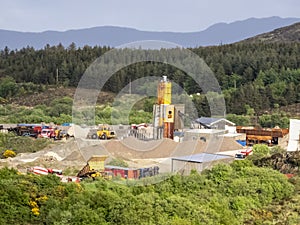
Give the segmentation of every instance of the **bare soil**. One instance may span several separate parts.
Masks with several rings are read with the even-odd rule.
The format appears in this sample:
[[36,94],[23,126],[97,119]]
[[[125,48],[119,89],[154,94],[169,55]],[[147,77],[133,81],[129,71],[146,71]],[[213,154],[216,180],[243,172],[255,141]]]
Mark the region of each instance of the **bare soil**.
[[27,167],[38,166],[42,166],[48,168],[66,169],[73,168],[78,171],[84,166],[89,158],[94,155],[109,155],[108,162],[114,157],[121,158],[128,162],[130,166],[137,167],[142,167],[156,165],[164,167],[164,170],[168,170],[170,166],[170,157],[189,155],[205,152],[209,152],[214,153],[223,151],[237,150],[243,148],[233,138],[227,138],[209,141],[209,143],[201,141],[188,141],[181,143],[177,143],[170,139],[157,140],[153,141],[141,141],[131,137],[129,137],[122,140],[109,140],[105,141],[101,140],[71,139],[65,142],[61,142],[55,146],[33,153],[23,153],[19,154],[14,158],[4,159],[0,160],[0,167],[8,166],[16,168],[25,173]]

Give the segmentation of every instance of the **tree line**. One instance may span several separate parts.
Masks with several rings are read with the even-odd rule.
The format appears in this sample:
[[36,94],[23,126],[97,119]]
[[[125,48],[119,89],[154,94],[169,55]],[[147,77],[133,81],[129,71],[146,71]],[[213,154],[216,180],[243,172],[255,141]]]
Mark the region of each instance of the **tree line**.
[[[300,43],[241,43],[226,45],[194,48],[190,49],[204,60],[214,73],[222,89],[226,102],[227,112],[237,114],[247,114],[247,105],[254,109],[255,114],[260,115],[276,106],[284,106],[300,102]],[[32,47],[28,47],[18,50],[5,49],[0,51],[0,70],[1,86],[0,97],[5,98],[19,94],[18,88],[26,88],[22,83],[32,83],[38,85],[52,85],[77,86],[80,79],[90,64],[100,56],[109,51],[111,47],[87,46],[78,49],[74,43],[65,48],[63,45],[53,46],[46,45],[44,49],[36,50]],[[188,94],[203,93],[200,87],[184,72],[173,66],[162,63],[148,61],[134,64],[121,69],[112,76],[106,83],[103,90],[117,93],[125,87],[129,82],[142,77],[167,75],[172,80],[185,90]],[[104,64],[118,63],[119,56],[130,55],[128,49],[119,49],[117,53],[107,60]],[[202,106],[198,111],[207,114],[207,104],[205,96],[194,100]],[[165,49],[146,51],[139,49],[139,55],[153,54],[157,51],[165,51]],[[175,56],[181,57],[181,49],[172,49],[170,57]],[[190,68],[196,66],[191,64]],[[182,62],[186,62],[183,57]]]

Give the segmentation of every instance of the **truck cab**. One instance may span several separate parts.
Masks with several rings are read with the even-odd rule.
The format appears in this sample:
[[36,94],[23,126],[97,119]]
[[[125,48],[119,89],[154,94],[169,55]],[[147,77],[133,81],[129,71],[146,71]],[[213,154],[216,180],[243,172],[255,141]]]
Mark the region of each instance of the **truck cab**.
[[54,138],[55,136],[55,134],[54,129],[48,128],[44,129],[42,129],[41,133],[41,137],[46,138]]

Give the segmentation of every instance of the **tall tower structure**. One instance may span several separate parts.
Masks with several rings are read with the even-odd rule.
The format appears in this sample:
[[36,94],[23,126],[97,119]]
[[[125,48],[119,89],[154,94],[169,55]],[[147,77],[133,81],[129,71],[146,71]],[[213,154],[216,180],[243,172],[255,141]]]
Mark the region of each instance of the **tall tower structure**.
[[157,138],[169,138],[173,139],[174,129],[174,105],[171,105],[172,91],[172,86],[171,82],[167,79],[167,76],[163,76],[163,79],[159,82],[157,92],[157,105],[154,105],[154,125],[157,129]]

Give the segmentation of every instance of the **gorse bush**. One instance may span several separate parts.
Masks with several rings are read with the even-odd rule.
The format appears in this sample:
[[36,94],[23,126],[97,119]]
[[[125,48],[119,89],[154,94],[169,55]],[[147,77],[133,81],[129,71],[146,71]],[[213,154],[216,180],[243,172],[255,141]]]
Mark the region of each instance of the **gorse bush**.
[[248,159],[243,161],[236,161],[230,165],[219,165],[210,170],[204,171],[201,175],[194,171],[190,176],[172,175],[160,183],[144,186],[127,186],[100,179],[93,182],[71,183],[61,183],[56,176],[19,175],[16,170],[4,168],[0,170],[0,202],[1,206],[0,217],[0,224],[105,224],[109,225],[118,224],[156,224],[161,225],[178,224],[242,224],[246,221],[254,223],[256,214],[252,214],[253,210],[258,210],[271,205],[275,202],[289,199],[294,193],[294,186],[280,173],[271,169],[255,167]]
[[3,157],[6,158],[11,157],[15,157],[16,155],[16,153],[12,150],[5,150],[3,154]]

